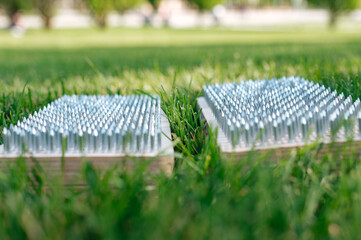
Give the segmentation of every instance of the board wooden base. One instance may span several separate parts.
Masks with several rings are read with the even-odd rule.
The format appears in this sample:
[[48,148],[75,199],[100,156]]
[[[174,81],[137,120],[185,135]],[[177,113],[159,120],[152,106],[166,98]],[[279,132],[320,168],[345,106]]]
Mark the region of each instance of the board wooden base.
[[306,145],[315,150],[321,156],[331,153],[355,154],[359,156],[361,155],[361,139],[358,133],[359,130],[357,126],[355,127],[353,140],[345,139],[344,130],[340,129],[338,136],[334,139],[331,139],[330,132],[328,131],[323,138],[317,138],[316,133],[312,132],[306,143],[303,141],[301,136],[297,136],[293,142],[289,143],[287,137],[283,138],[280,142],[275,143],[271,140],[263,144],[257,142],[251,146],[247,146],[244,142],[240,142],[237,146],[233,147],[231,143],[221,128],[212,110],[204,97],[199,97],[197,101],[198,108],[201,109],[202,118],[207,121],[208,127],[213,129],[218,128],[217,142],[220,148],[222,155],[227,158],[231,158],[236,160],[240,160],[252,152],[254,154],[267,154],[268,157],[276,159],[281,157],[293,150],[304,148]]
[[0,146],[0,169],[6,169],[6,164],[10,164],[14,163],[14,160],[23,157],[26,161],[29,170],[38,162],[48,174],[58,175],[64,178],[65,182],[69,182],[78,177],[81,171],[84,161],[89,161],[97,169],[104,170],[115,165],[122,165],[130,170],[134,168],[135,164],[149,160],[148,171],[155,174],[158,173],[163,172],[167,174],[171,174],[174,166],[174,152],[171,137],[170,126],[165,114],[162,111],[161,116],[161,127],[162,131],[161,146],[158,151],[143,153],[120,154],[112,153],[83,153],[85,154],[66,152],[63,157],[61,153],[38,153],[34,154],[30,153],[25,153],[21,157],[19,153],[11,153],[5,154],[3,150],[3,146]]

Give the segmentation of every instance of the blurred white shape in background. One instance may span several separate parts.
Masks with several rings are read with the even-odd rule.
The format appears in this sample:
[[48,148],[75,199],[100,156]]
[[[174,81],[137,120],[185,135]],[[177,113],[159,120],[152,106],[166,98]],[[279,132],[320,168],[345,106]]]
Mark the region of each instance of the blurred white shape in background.
[[54,18],[52,22],[54,28],[84,28],[89,27],[89,25],[92,21],[92,20],[91,16],[81,11],[78,11],[74,9],[66,8],[68,9],[58,9],[57,14]]
[[222,5],[217,5],[213,8],[212,12],[215,17],[215,18],[219,19],[224,17],[227,13],[227,9]]
[[20,26],[13,26],[11,27],[10,28],[10,32],[12,36],[16,38],[20,38],[24,36],[25,32],[25,28],[24,28]]

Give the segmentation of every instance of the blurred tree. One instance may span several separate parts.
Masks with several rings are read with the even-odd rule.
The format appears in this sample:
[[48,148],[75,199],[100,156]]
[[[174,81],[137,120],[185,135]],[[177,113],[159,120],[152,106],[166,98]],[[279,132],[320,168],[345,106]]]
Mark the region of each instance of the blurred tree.
[[154,10],[157,10],[159,6],[159,5],[162,0],[147,0],[152,6]]
[[107,27],[107,18],[110,11],[115,10],[120,11],[118,12],[123,12],[130,9],[135,7],[145,1],[146,0],[83,0],[91,11],[94,19],[97,24],[100,28],[104,28]]
[[114,9],[120,12],[123,12],[136,7],[142,3],[146,1],[144,0],[113,0],[114,2]]
[[44,25],[46,29],[50,29],[51,27],[51,21],[53,17],[55,14],[55,9],[57,0],[32,0],[34,7],[38,10],[41,17],[44,23]]
[[361,5],[359,0],[307,0],[307,2],[316,7],[323,7],[327,9],[329,13],[329,23],[330,27],[334,27],[336,24],[338,17],[344,12],[346,12],[355,9]]
[[241,9],[245,7],[246,6],[254,6],[258,5],[259,0],[226,0],[224,1],[223,1],[225,5],[230,7],[232,8]]
[[105,28],[107,25],[107,17],[110,11],[114,9],[114,1],[118,1],[116,0],[84,0],[85,2],[88,6],[91,11],[95,21],[100,28]]
[[14,20],[16,15],[22,10],[27,9],[29,9],[31,5],[29,1],[27,0],[0,0],[0,4],[4,9],[9,18],[10,18],[11,24],[12,25],[14,24]]
[[257,0],[259,1],[255,1],[259,4],[257,5],[264,6],[275,6],[290,5],[291,1],[292,0]]
[[198,9],[202,11],[203,10],[207,10],[211,9],[215,6],[222,3],[224,1],[222,0],[187,0],[189,3],[194,5],[198,7]]

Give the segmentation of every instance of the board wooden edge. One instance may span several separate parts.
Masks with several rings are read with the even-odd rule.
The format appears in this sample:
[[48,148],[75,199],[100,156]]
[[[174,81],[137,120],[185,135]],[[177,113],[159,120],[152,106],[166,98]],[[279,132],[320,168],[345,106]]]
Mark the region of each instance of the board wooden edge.
[[81,173],[81,169],[85,161],[92,163],[98,170],[104,170],[115,165],[123,165],[128,170],[132,170],[137,162],[150,161],[146,169],[152,174],[157,174],[163,172],[168,175],[172,174],[175,163],[174,162],[174,151],[172,142],[170,125],[165,113],[161,110],[161,128],[162,132],[161,139],[161,146],[158,152],[146,153],[126,154],[100,153],[83,155],[79,153],[66,153],[63,157],[60,153],[48,154],[32,154],[28,153],[23,155],[15,154],[4,154],[3,147],[4,146],[0,145],[0,169],[5,169],[7,164],[14,164],[15,159],[24,158],[29,169],[39,163],[46,172],[53,175],[63,175],[66,182],[70,181]]

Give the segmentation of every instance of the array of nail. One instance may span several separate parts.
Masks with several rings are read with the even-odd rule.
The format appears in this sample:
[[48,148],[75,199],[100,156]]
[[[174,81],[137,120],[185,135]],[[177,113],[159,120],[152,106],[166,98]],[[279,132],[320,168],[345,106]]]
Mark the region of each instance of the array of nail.
[[110,96],[74,96],[64,96],[56,100],[33,114],[7,129],[3,129],[4,147],[5,153],[29,151],[35,153],[74,152],[97,153],[111,152],[118,153],[129,153],[150,152],[159,148],[161,144],[160,104],[160,100],[159,96],[148,96],[142,95],[122,96],[118,95]]
[[346,98],[343,93],[339,94],[320,84],[297,77],[284,77],[279,79],[271,79],[210,85],[203,88],[206,101],[212,110],[224,133],[233,147],[239,144],[243,146],[249,146],[257,142],[257,145],[276,144],[285,139],[289,143],[297,141],[304,142],[312,133],[315,137],[344,135],[343,137],[353,137],[360,134],[361,124],[360,99],[353,102],[350,96]]

